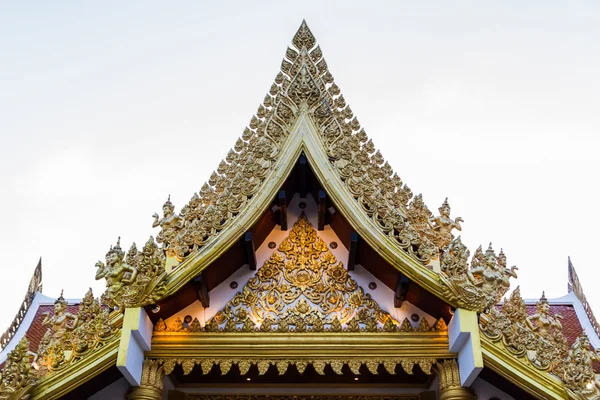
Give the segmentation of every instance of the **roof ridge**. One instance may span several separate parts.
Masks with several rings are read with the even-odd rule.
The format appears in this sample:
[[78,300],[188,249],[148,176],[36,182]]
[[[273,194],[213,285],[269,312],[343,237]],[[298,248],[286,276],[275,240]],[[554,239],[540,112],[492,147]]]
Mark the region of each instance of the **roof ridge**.
[[597,336],[600,338],[600,325],[595,317],[591,307],[587,300],[577,274],[569,256],[568,261],[568,291],[569,293],[573,292],[575,295],[581,302],[589,320]]
[[172,203],[168,201],[163,205],[164,217],[155,216],[153,226],[162,228],[156,240],[162,243],[170,256],[176,256],[181,260],[213,240],[245,207],[262,186],[268,173],[278,159],[279,152],[290,133],[293,124],[302,112],[309,114],[318,128],[325,150],[342,181],[367,214],[388,235],[394,237],[402,249],[424,264],[437,257],[440,249],[448,245],[454,237],[450,231],[460,228],[461,218],[449,219],[450,208],[446,200],[440,208],[441,217],[434,217],[419,195],[415,197],[410,189],[392,169],[368,137],[345,100],[328,69],[320,47],[304,19],[286,52],[281,68],[262,103],[241,136],[204,185],[181,210],[179,215],[175,213]]
[[0,350],[4,349],[10,342],[17,332],[25,317],[35,297],[36,292],[42,292],[42,259],[40,258],[32,276],[24,299],[19,309],[12,322],[0,338]]

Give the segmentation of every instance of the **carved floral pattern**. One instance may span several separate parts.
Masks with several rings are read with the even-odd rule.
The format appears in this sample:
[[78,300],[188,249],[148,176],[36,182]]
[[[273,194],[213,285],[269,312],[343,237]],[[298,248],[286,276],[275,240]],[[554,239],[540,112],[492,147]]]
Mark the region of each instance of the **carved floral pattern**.
[[207,374],[216,366],[223,375],[227,374],[233,365],[237,365],[242,375],[246,374],[253,365],[257,368],[259,375],[263,375],[272,367],[276,368],[280,376],[285,374],[290,366],[294,366],[302,374],[308,365],[312,366],[318,374],[324,375],[326,366],[330,367],[337,374],[341,375],[343,365],[348,365],[354,374],[360,374],[359,369],[363,364],[371,374],[378,374],[381,366],[390,374],[396,374],[396,367],[400,366],[405,373],[412,375],[414,366],[418,365],[425,374],[432,375],[432,366],[436,363],[436,359],[406,358],[365,358],[321,359],[309,358],[287,359],[237,358],[233,359],[227,358],[169,358],[157,360],[162,364],[165,375],[169,375],[177,365],[181,365],[184,375],[191,373],[195,366],[200,366],[202,374]]
[[79,306],[78,314],[74,316],[66,311],[66,302],[62,296],[55,302],[55,315],[46,317],[46,325],[50,325],[37,350],[38,362],[42,368],[41,372],[60,370],[97,350],[116,337],[119,330],[111,325],[108,308],[101,307],[100,302],[93,297],[92,289],[89,289]]
[[[482,333],[493,341],[497,342],[501,341],[507,350],[517,357],[527,359],[535,368],[553,373],[564,381],[568,387],[574,391],[594,388],[592,360],[600,360],[600,356],[592,351],[587,338],[578,338],[570,350],[563,335],[561,325],[553,323],[556,319],[556,315],[552,316],[544,306],[547,302],[543,296],[538,303],[538,313],[528,318],[524,303],[518,287],[504,303],[501,309],[493,307],[480,316],[480,329]],[[545,324],[543,329],[533,325],[532,320],[537,324]]]
[[308,219],[303,214],[294,225],[287,238],[241,290],[202,328],[196,318],[188,325],[176,317],[168,326],[162,319],[156,324],[155,332],[199,332],[203,331],[248,332],[260,331],[289,332],[319,332],[402,331],[407,332],[444,331],[448,328],[443,320],[439,320],[432,328],[424,318],[415,330],[406,318],[401,325],[379,306],[350,276],[342,263],[337,261]]

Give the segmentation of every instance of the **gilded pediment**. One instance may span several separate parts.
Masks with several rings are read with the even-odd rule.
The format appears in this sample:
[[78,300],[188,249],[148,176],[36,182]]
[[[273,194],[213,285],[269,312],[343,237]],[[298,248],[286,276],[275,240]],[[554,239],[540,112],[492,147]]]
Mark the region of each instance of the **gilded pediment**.
[[[409,320],[399,323],[372,298],[350,275],[344,266],[333,254],[303,213],[291,229],[289,234],[244,287],[202,328],[196,319],[187,326],[177,317],[169,326],[161,320],[157,324],[156,331],[254,332],[321,332],[328,331],[337,332],[414,331]],[[432,328],[423,317],[417,331],[447,330],[442,319]]]

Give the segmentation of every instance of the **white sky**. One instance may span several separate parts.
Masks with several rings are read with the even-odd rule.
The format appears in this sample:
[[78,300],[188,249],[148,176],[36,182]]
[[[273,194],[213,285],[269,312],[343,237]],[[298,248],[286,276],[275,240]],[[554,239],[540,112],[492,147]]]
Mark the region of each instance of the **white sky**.
[[434,213],[448,195],[453,215],[465,218],[463,238],[473,253],[479,244],[503,247],[510,265],[516,264],[524,297],[561,296],[567,292],[567,259],[570,255],[593,307],[600,317],[597,256],[600,225],[598,175],[600,168],[600,3],[596,1],[509,1],[369,2],[368,7],[348,2],[183,2],[132,1],[76,2],[16,2],[0,2],[0,209],[4,210],[0,232],[0,304],[0,332],[10,323],[19,306],[38,258],[43,257],[45,295],[57,296],[64,287],[66,298],[82,297],[90,285],[99,296],[105,283],[94,281],[95,266],[120,234],[125,249],[134,241],[142,245],[152,233],[152,214],[159,211],[169,193],[178,211],[201,186],[240,135],[275,78],[286,49],[303,17],[315,34],[338,85],[376,146],[415,193],[421,193]]

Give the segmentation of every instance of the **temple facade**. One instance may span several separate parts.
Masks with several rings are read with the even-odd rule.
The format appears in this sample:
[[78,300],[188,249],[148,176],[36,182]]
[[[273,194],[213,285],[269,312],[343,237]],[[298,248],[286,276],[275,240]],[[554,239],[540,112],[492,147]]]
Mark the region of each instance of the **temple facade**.
[[97,299],[90,289],[81,299],[49,298],[42,294],[42,267],[38,264],[19,313],[0,341],[0,399],[76,399],[215,400],[312,399],[317,400],[600,399],[600,330],[570,260],[568,264],[568,295],[557,299],[522,299],[519,288],[506,295],[517,278],[517,268],[508,264],[506,255],[488,246],[469,251],[457,235],[465,221],[453,215],[447,198],[434,212],[396,174],[366,134],[336,84],[312,32],[304,21],[288,46],[280,71],[251,121],[207,182],[180,210],[168,198],[150,225],[157,236],[126,248],[119,237],[96,267],[95,279],[106,281],[106,289]]

